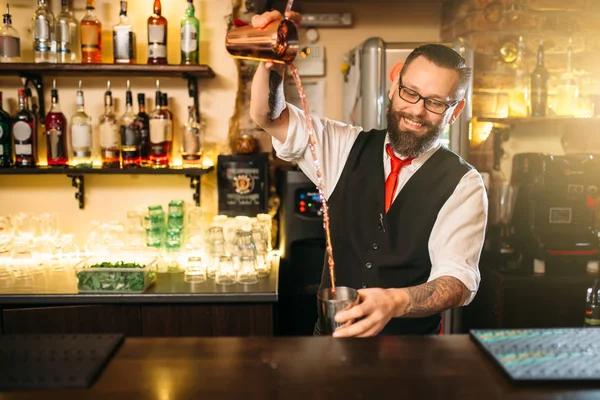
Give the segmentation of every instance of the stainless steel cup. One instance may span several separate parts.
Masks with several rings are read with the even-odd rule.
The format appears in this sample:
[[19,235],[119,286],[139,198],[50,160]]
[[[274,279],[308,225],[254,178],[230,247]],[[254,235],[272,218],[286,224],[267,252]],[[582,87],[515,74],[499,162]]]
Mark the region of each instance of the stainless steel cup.
[[283,63],[290,62],[294,60],[297,54],[299,46],[297,29],[294,23],[289,20],[285,19],[284,20],[272,22],[263,28],[257,29],[250,25],[231,28],[226,35],[226,49],[234,57],[239,58],[250,59]]
[[317,295],[319,322],[319,329],[321,334],[331,335],[338,327],[351,323],[353,321],[350,321],[344,324],[336,322],[334,318],[337,312],[348,309],[357,304],[359,299],[357,290],[349,287],[336,287],[335,293],[329,288],[320,290]]

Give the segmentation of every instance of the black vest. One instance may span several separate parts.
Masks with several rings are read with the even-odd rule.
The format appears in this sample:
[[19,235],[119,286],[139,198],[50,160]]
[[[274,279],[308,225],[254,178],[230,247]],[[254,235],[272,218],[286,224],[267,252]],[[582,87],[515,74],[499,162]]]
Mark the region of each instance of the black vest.
[[[373,130],[368,132],[361,132],[354,143],[339,180],[329,200],[331,238],[334,255],[337,286],[346,286],[358,289],[366,287],[400,288],[418,285],[427,282],[431,269],[428,242],[439,211],[451,195],[461,179],[472,167],[454,153],[442,146],[422,165],[401,190],[385,215],[384,210],[385,182],[383,156],[386,131]],[[381,334],[417,334],[440,333],[441,313],[423,318],[392,318]],[[320,288],[331,287],[329,272],[325,261]]]

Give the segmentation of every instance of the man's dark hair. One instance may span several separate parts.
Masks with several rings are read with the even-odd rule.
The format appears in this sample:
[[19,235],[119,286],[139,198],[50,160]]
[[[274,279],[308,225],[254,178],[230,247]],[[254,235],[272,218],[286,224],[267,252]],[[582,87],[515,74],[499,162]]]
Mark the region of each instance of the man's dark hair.
[[454,50],[446,45],[438,44],[427,44],[414,49],[408,56],[402,68],[400,76],[402,77],[407,67],[418,57],[424,57],[438,67],[451,69],[456,71],[459,75],[459,84],[457,90],[457,95],[463,97],[469,83],[472,71],[470,67],[467,66],[464,58]]

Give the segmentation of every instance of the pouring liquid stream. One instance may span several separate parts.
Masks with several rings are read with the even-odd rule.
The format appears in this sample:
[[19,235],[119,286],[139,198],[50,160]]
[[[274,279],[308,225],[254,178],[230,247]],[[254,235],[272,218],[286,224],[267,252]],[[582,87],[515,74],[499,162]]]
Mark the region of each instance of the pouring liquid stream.
[[[310,114],[308,104],[298,70],[292,63],[288,63],[290,70],[295,82],[305,115],[308,121],[309,137],[309,147],[313,156],[317,180],[317,188],[322,205],[323,219],[323,225],[325,233],[327,258],[331,282],[331,291],[335,296],[336,290],[333,251],[331,242],[328,206],[324,193],[323,177],[319,165],[318,158],[316,152],[316,142],[314,134],[314,130],[313,121]],[[289,7],[293,0],[288,0]]]

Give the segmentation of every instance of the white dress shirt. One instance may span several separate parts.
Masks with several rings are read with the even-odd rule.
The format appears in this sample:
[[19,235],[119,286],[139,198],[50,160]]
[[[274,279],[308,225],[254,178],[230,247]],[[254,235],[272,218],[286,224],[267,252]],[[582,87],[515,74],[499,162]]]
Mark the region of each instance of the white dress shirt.
[[[444,276],[451,276],[460,280],[470,290],[470,296],[463,305],[469,304],[476,294],[480,280],[480,274],[478,266],[486,229],[488,203],[483,181],[477,170],[472,169],[463,176],[452,194],[440,210],[430,235],[428,246],[432,267],[428,281]],[[354,143],[362,128],[323,118],[312,116],[315,129],[316,151],[323,179],[326,199],[332,194],[339,179]],[[273,137],[272,141],[278,157],[286,161],[296,161],[300,169],[316,184],[317,180],[314,159],[308,145],[308,123],[303,111],[288,103],[289,117],[289,125],[286,142],[282,143]],[[438,140],[432,147],[401,169],[394,199],[410,178],[441,146]],[[385,144],[390,143],[387,134],[383,151],[385,180],[391,171],[390,157],[385,150]]]

